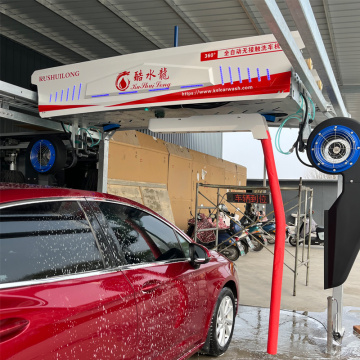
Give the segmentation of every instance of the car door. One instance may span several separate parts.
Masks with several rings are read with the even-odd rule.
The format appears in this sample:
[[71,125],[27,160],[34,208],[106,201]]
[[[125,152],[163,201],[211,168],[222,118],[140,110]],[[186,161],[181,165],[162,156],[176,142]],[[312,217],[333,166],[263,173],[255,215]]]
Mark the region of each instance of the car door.
[[83,209],[89,204],[69,200],[37,202],[0,208],[0,243],[1,247],[0,258],[0,349],[2,359],[119,359],[134,359],[137,351],[137,314],[133,287],[123,273],[112,269],[112,260],[106,254],[106,239],[95,218]]
[[109,225],[109,231],[116,241],[118,253],[125,257],[128,266],[124,268],[123,272],[134,287],[137,305],[139,329],[138,354],[138,359],[176,358],[198,345],[203,337],[206,318],[208,302],[206,275],[206,266],[196,270],[189,263],[188,246],[181,247],[173,229],[160,219],[145,211],[129,206],[108,202],[101,202],[99,206]]

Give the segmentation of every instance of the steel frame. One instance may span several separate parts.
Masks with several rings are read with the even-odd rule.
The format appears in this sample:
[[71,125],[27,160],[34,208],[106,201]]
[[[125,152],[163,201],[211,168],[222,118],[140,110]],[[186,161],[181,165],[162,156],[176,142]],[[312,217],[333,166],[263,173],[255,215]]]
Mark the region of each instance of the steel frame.
[[274,35],[293,67],[319,108],[327,117],[333,117],[329,112],[334,111],[331,104],[326,101],[315,81],[314,78],[293,38],[285,20],[275,0],[254,0],[254,2],[269,28]]
[[[311,244],[311,226],[312,220],[313,198],[313,189],[307,187],[302,185],[302,179],[300,179],[298,190],[298,212],[296,232],[296,239],[295,260],[295,264],[293,272],[294,273],[293,296],[296,296],[296,287],[298,272],[298,265],[302,266],[306,266],[306,286],[308,286],[309,282],[310,254]],[[302,244],[302,256],[300,264],[298,264],[298,259],[300,232],[300,224],[302,204],[302,196],[303,192],[305,192],[303,220],[304,228],[304,240]],[[307,256],[304,260],[306,237],[305,230],[306,232],[306,215],[308,208],[309,218],[309,229],[307,251]],[[308,207],[308,199],[309,197],[309,205],[309,209]],[[291,191],[291,188],[287,189]],[[308,197],[309,192],[310,196]]]
[[[330,99],[333,103],[333,106],[327,103],[325,99],[319,90],[299,50],[294,44],[293,38],[290,35],[290,31],[281,13],[275,0],[253,0],[256,6],[265,20],[269,28],[274,34],[295,70],[300,76],[304,83],[320,110],[328,117],[334,117],[329,113],[334,111],[335,115],[350,117],[345,107],[332,69],[310,4],[308,0],[285,0],[299,31],[307,45],[310,54],[314,59],[316,63],[320,65],[318,70]],[[338,333],[342,337],[344,333],[342,325],[343,286],[342,285],[333,289],[333,307],[331,312],[333,333]],[[326,15],[328,6],[327,1],[323,1]],[[339,187],[342,181],[339,179]],[[336,309],[334,303],[338,304]],[[339,196],[342,191],[338,191]]]
[[309,0],[285,0],[287,5],[299,31],[312,60],[314,63],[321,80],[324,86],[338,116],[343,116],[347,117],[348,113],[346,109],[329,60],[315,17],[310,4]]

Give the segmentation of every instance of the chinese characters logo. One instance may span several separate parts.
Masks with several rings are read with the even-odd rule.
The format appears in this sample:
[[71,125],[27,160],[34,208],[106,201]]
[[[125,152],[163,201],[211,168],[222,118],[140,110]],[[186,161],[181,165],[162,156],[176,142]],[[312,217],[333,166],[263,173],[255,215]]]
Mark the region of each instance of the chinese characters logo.
[[168,71],[166,67],[157,68],[144,66],[143,68],[132,71],[124,71],[119,74],[116,79],[115,84],[116,88],[121,91],[129,90],[131,91],[136,90],[157,90],[166,89],[171,86],[170,77]]
[[116,88],[121,91],[125,91],[129,87],[130,83],[130,78],[129,80],[128,75],[130,75],[130,72],[126,71],[124,71],[118,75],[115,82]]

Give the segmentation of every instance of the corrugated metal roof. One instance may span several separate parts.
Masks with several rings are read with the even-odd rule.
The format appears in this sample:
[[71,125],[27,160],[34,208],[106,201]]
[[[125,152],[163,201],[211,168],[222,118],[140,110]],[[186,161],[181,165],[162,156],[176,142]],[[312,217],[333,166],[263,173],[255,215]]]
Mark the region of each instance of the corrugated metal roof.
[[63,46],[57,42],[19,22],[3,14],[0,14],[0,30],[1,34],[38,52],[48,56],[64,64],[69,64],[88,60],[88,59]]
[[[79,0],[75,1],[65,0],[0,0],[1,26],[1,34],[32,48],[63,63],[68,63],[166,47],[173,46],[173,25],[179,25],[179,46],[183,45],[241,37],[252,36],[269,32],[268,28],[252,0]],[[315,17],[324,42],[325,48],[337,80],[343,95],[345,103],[352,116],[360,119],[360,95],[359,91],[360,77],[360,63],[358,59],[360,52],[360,0],[310,0]],[[276,0],[290,29],[296,31],[296,25],[284,0]],[[303,53],[305,58],[309,55],[306,48]]]
[[[360,63],[359,59],[360,53],[360,2],[357,0],[342,0],[341,2],[333,0],[328,0],[323,2],[327,8],[327,19],[331,36],[333,49],[336,59],[336,63],[339,74],[338,80],[341,85],[347,85],[349,92],[343,93],[344,100],[348,110],[354,118],[360,119],[360,94],[359,90],[360,80]],[[350,86],[353,86],[352,91]]]

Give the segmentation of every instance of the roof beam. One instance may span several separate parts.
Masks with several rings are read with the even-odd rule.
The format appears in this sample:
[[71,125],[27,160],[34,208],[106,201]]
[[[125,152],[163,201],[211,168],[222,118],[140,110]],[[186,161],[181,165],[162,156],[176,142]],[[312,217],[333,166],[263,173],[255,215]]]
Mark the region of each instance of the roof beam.
[[205,42],[210,42],[211,40],[197,27],[194,23],[180,8],[173,0],[164,0],[173,11],[185,22],[195,33],[198,36]]
[[359,94],[360,96],[360,85],[341,85],[343,86],[339,86],[341,93],[346,94]]
[[306,63],[299,48],[298,47],[275,0],[254,0],[254,2],[269,28],[276,38],[282,49],[292,65],[296,73],[297,73],[319,108],[321,112],[325,113],[331,110],[331,104],[327,102],[318,87],[313,76]]
[[340,70],[338,52],[336,47],[335,40],[334,30],[332,24],[330,20],[330,12],[328,0],[324,0],[322,1],[325,14],[326,22],[328,28],[330,39],[330,41],[334,56],[335,60],[335,65],[337,73],[338,78],[340,79],[340,83],[342,83],[342,75]]
[[122,11],[112,4],[110,1],[106,0],[96,0],[100,3],[118,17],[125,22],[145,38],[149,41],[151,42],[159,48],[164,48],[168,47],[167,45],[160,41],[155,37],[145,30],[134,21]]
[[258,34],[258,35],[262,35],[266,33],[262,27],[258,20],[254,14],[249,4],[248,0],[238,0],[239,3],[245,13],[252,24],[255,30]]
[[339,89],[334,73],[325,48],[317,23],[309,0],[285,0],[299,32],[303,40],[322,82],[338,116],[348,116],[348,114]]
[[56,14],[74,25],[95,38],[101,42],[105,44],[120,54],[125,54],[130,52],[126,49],[113,42],[109,41],[107,37],[101,34],[101,32],[94,30],[82,22],[68,14],[68,12],[62,10],[57,4],[53,2],[49,2],[48,0],[35,0],[40,4]]

